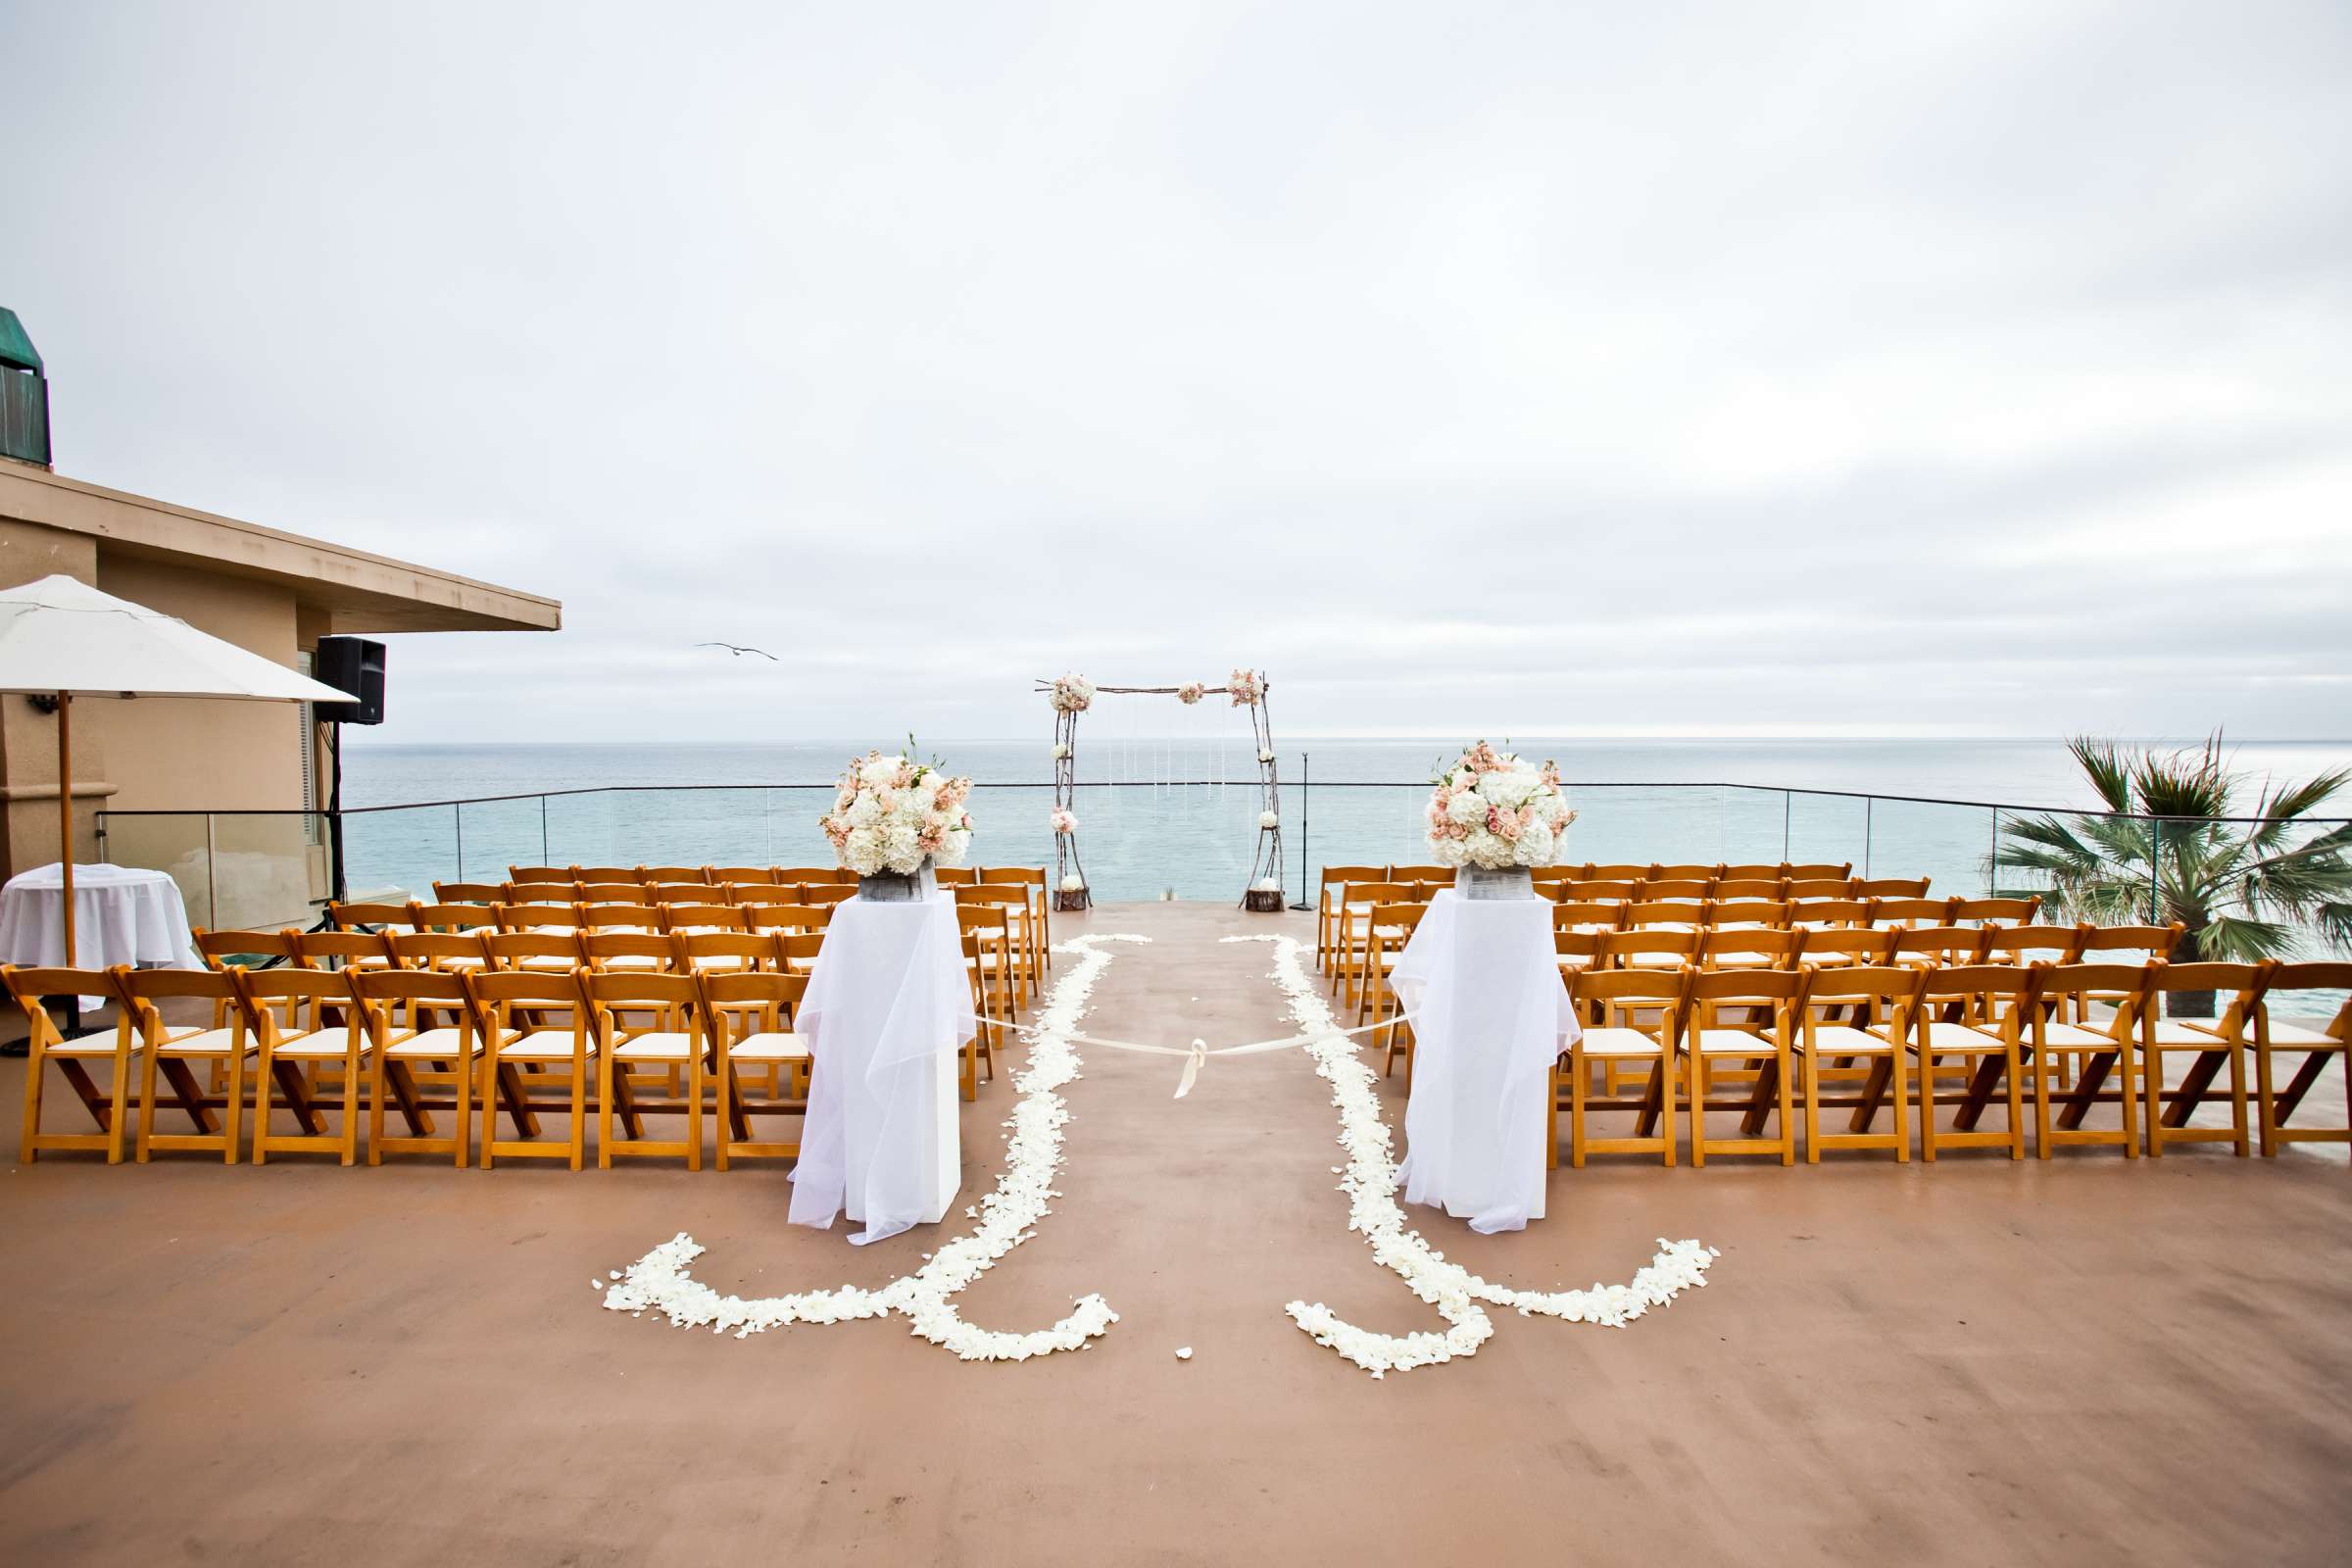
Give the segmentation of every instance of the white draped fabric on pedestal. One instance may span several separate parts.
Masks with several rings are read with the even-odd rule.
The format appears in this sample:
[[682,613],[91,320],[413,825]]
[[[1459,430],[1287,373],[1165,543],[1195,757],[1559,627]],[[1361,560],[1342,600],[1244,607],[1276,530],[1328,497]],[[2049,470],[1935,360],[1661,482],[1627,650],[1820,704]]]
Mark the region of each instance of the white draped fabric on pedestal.
[[826,1229],[841,1210],[866,1229],[849,1240],[860,1246],[944,1217],[960,1185],[956,1065],[960,1047],[975,1029],[954,896],[941,893],[916,903],[877,904],[858,896],[837,905],[796,1019],[796,1030],[808,1039],[812,1059],[809,1101],[789,1212],[790,1222]]
[[1437,1205],[1481,1233],[1521,1229],[1530,1218],[1544,1217],[1550,1070],[1558,1053],[1580,1038],[1573,1007],[1558,968],[1549,903],[1540,900],[1467,901],[1448,888],[1436,895],[1397,962],[1392,980],[1404,1009],[1414,1014],[1412,1085],[1405,1115],[1407,1152],[1397,1176],[1407,1201]]

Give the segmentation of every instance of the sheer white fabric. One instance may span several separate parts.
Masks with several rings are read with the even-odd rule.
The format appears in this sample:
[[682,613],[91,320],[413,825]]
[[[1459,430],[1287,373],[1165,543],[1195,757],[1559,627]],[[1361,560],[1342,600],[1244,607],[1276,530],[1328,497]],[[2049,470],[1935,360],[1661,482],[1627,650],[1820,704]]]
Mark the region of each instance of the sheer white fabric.
[[809,1102],[789,1212],[790,1222],[826,1229],[840,1210],[866,1229],[849,1240],[860,1246],[944,1217],[960,1185],[956,1068],[958,1047],[975,1032],[953,895],[943,893],[913,904],[877,904],[856,897],[837,905],[796,1020],[812,1055]]
[[1556,960],[1550,906],[1542,900],[1465,901],[1450,889],[1439,891],[1397,962],[1393,981],[1406,1009],[1415,1013],[1413,1082],[1405,1115],[1407,1152],[1397,1176],[1407,1201],[1437,1205],[1483,1233],[1519,1229],[1544,1213],[1546,1104],[1552,1061],[1581,1034]]
[[68,962],[64,949],[62,868],[55,862],[16,875],[0,892],[0,955],[17,966],[106,968],[118,965],[193,968],[198,966],[180,891],[170,876],[161,871],[105,864],[76,864],[74,869],[77,964]]

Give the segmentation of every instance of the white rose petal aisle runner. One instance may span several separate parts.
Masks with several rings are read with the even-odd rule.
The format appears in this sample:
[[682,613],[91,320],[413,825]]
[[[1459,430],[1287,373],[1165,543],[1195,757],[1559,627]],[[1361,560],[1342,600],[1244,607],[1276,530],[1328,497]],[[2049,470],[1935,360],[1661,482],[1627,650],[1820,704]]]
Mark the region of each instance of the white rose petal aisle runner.
[[1695,1240],[1659,1241],[1659,1252],[1625,1285],[1595,1285],[1588,1291],[1533,1292],[1495,1285],[1446,1259],[1412,1229],[1396,1198],[1396,1170],[1371,1069],[1359,1056],[1300,961],[1300,944],[1291,936],[1236,935],[1224,942],[1273,942],[1276,952],[1271,977],[1289,1000],[1291,1015],[1306,1037],[1304,1044],[1341,1113],[1340,1145],[1348,1152],[1339,1188],[1350,1196],[1349,1229],[1364,1233],[1378,1262],[1397,1276],[1450,1325],[1446,1332],[1395,1336],[1370,1332],[1349,1324],[1320,1302],[1291,1301],[1286,1309],[1302,1330],[1375,1377],[1471,1355],[1494,1331],[1481,1303],[1516,1309],[1522,1314],[1619,1327],[1706,1281],[1705,1272],[1719,1253]]
[[731,1332],[738,1338],[796,1323],[828,1323],[903,1314],[914,1335],[968,1360],[1022,1360],[1059,1350],[1083,1348],[1119,1319],[1107,1303],[1094,1293],[1078,1298],[1073,1312],[1049,1328],[1022,1334],[985,1330],[963,1320],[952,1299],[1024,1241],[1048,1213],[1062,1156],[1062,1128],[1070,1116],[1058,1090],[1078,1076],[1080,1061],[1071,1042],[1095,983],[1113,956],[1101,945],[1149,941],[1135,935],[1090,934],[1054,946],[1079,961],[1048,991],[1031,1033],[1027,1064],[1013,1082],[1019,1096],[1012,1112],[1005,1169],[995,1190],[965,1213],[980,1220],[975,1230],[941,1247],[919,1271],[875,1291],[853,1287],[755,1299],[724,1294],[692,1278],[687,1266],[706,1250],[683,1232],[605,1282],[595,1281],[606,1308],[640,1315],[652,1310],[676,1327]]

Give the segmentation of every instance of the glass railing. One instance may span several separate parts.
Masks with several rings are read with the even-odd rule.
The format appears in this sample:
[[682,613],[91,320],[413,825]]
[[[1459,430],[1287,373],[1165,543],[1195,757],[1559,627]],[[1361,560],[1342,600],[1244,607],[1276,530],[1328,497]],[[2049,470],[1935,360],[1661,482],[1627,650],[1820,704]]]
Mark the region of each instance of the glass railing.
[[[2054,912],[2110,924],[2249,914],[2278,928],[2280,956],[2319,956],[2345,952],[2339,919],[2352,898],[2326,890],[2328,867],[2352,858],[2352,821],[2183,821],[1994,804],[1713,783],[1570,783],[1578,817],[1558,854],[1563,862],[1849,863],[1857,875],[1931,879],[1935,894],[2042,893]],[[832,855],[817,825],[833,786],[809,784],[613,787],[348,809],[342,813],[345,884],[352,899],[397,893],[430,899],[433,882],[501,882],[514,865],[829,865]],[[217,928],[311,924],[330,894],[327,837],[318,812],[99,812],[104,858],[169,871],[184,893],[192,923]],[[1081,853],[1098,901],[1173,898],[1238,902],[1249,872],[1260,802],[1252,781],[1085,780],[1076,788]],[[1310,903],[1325,864],[1424,862],[1422,783],[1319,781],[1282,786],[1290,898]],[[982,781],[972,801],[985,864],[1052,864],[1051,785]]]

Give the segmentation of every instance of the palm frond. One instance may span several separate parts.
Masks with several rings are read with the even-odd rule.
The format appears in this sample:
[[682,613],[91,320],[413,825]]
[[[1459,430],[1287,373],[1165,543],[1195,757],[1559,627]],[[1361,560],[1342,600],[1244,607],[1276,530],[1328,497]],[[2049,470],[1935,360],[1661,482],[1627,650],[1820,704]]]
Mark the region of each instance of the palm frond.
[[2218,961],[2253,962],[2263,958],[2283,956],[2292,950],[2292,930],[2285,925],[2231,915],[2216,916],[2197,934],[2195,944],[2198,957]]
[[2298,818],[2305,816],[2336,795],[2352,778],[2352,769],[2339,768],[2319,774],[2298,784],[2291,784],[2267,794],[2258,810],[2265,823],[2251,836],[2259,849],[2268,850],[2275,847]]
[[2142,813],[2161,817],[2198,819],[2229,815],[2237,781],[2227,765],[2218,733],[2200,749],[2162,754],[2144,751],[2128,765],[2132,792]]
[[2132,773],[2116,741],[2077,735],[2068,740],[2067,748],[2100,799],[2115,812],[2132,811]]

